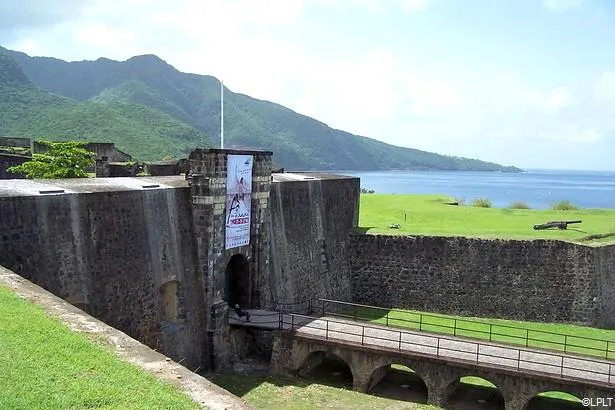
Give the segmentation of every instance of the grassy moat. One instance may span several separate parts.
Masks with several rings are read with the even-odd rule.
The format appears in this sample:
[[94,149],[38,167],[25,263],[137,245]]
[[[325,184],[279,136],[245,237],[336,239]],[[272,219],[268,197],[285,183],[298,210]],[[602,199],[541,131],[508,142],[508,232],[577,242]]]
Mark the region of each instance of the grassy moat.
[[[40,308],[18,297],[7,289],[0,287],[0,360],[3,370],[0,374],[0,408],[5,409],[195,409],[200,407],[173,387],[118,359],[109,351],[83,335],[71,331],[56,319],[51,318]],[[412,409],[425,410],[438,408],[426,404],[427,390],[421,380],[412,370],[395,364],[382,382],[376,386],[371,395],[351,391],[352,377],[346,365],[340,362],[328,361],[303,378],[272,377],[260,374],[220,373],[210,379],[260,409]],[[449,398],[450,408],[488,409],[501,407],[501,398],[495,386],[480,378],[464,377],[458,389]],[[579,327],[561,324],[549,324],[514,322],[515,326],[538,330],[615,340],[615,331]],[[580,408],[574,398],[564,393],[555,392],[539,398],[540,408],[549,409]],[[413,321],[419,312],[397,311],[389,312],[390,324],[413,328],[402,320]],[[361,318],[377,323],[383,322],[383,316],[362,311]],[[447,325],[455,318],[440,315],[431,325]],[[492,319],[487,322],[508,324],[512,322]]]
[[57,319],[51,318],[39,307],[18,297],[11,291],[0,286],[0,409],[43,409],[47,410],[88,409],[122,410],[127,409],[161,409],[170,410],[201,409],[199,405],[172,386],[157,379],[137,367],[117,359],[107,348],[96,344],[83,335],[72,331]]
[[[522,239],[553,239],[590,244],[601,244],[615,242],[615,209],[592,209],[546,210],[499,208],[485,208],[468,205],[449,205],[456,202],[453,198],[440,195],[406,195],[362,194],[360,204],[360,217],[359,222],[360,230],[369,234],[459,236],[486,238]],[[582,223],[569,225],[567,230],[552,229],[546,230],[534,230],[532,226],[552,221],[571,221],[580,219]],[[398,230],[390,226],[395,224],[399,224]]]

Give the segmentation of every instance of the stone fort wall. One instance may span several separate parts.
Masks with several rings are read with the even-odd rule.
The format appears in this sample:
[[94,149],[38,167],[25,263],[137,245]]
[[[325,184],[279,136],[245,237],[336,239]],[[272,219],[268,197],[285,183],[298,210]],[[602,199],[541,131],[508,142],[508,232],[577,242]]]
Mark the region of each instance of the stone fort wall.
[[164,189],[136,189],[107,192],[73,193],[38,195],[0,196],[0,264],[14,271],[114,327],[173,358],[195,368],[201,362],[202,328],[202,294],[200,290],[200,279],[196,273],[190,199],[188,188],[168,188]]
[[234,354],[225,318],[229,313],[223,297],[225,285],[225,267],[233,255],[243,253],[251,266],[245,284],[249,287],[246,307],[273,308],[277,302],[290,302],[315,297],[350,299],[348,260],[348,235],[356,224],[358,213],[359,180],[330,178],[322,181],[270,182],[270,157],[255,162],[256,185],[253,194],[253,220],[251,245],[224,251],[224,176],[213,175],[225,166],[224,154],[204,156],[196,153],[192,160],[202,164],[201,176],[193,175],[192,185],[181,176],[142,178],[105,178],[74,180],[0,182],[0,264],[34,282],[92,315],[193,369],[211,364],[213,355],[220,362],[229,364]]
[[0,153],[0,179],[21,179],[26,178],[21,174],[17,174],[9,172],[8,169],[11,167],[20,165],[26,162],[31,160],[31,158],[26,156]]
[[359,180],[355,178],[334,179],[287,181],[273,184],[270,197],[271,217],[271,266],[263,294],[265,305],[272,305],[278,302],[300,302],[320,297],[351,301],[349,253],[350,235],[358,223],[358,204],[360,192]]
[[558,241],[486,240],[456,237],[353,235],[350,252],[352,300],[359,303],[453,314],[551,322],[571,322],[601,327],[615,327],[615,246],[591,247]]

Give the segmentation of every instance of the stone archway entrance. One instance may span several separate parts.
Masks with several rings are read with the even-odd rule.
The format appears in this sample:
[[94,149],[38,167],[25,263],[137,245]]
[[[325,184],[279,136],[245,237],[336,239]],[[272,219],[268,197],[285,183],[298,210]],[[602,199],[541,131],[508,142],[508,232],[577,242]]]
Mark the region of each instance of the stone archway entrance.
[[237,304],[242,308],[250,306],[250,275],[248,259],[242,254],[235,254],[230,259],[226,267],[225,274],[225,279],[224,300],[231,306]]

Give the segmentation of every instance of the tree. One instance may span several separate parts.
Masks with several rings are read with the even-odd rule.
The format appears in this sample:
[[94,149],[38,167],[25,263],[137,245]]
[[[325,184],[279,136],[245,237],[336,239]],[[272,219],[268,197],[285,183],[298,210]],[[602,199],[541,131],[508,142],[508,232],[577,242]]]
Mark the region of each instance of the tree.
[[88,151],[83,147],[86,143],[73,141],[65,142],[40,141],[40,144],[47,146],[47,151],[43,153],[35,153],[32,155],[33,159],[20,165],[9,168],[9,172],[22,174],[29,178],[45,178],[49,179],[70,178],[82,178],[88,176],[86,169],[94,164],[95,153]]

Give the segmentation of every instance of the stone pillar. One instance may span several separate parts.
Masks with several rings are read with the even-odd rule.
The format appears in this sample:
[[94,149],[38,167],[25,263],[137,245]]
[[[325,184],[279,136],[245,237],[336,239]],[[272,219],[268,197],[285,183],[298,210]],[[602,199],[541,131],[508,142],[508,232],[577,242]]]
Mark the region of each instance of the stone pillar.
[[96,177],[109,177],[110,174],[108,164],[109,164],[108,157],[104,156],[103,155],[102,159],[96,159],[95,162],[95,173]]
[[[269,369],[269,374],[274,375],[294,376],[301,363],[295,363],[294,359],[296,354],[293,350],[293,344],[292,335],[279,331],[274,331],[273,336],[273,346]],[[308,353],[300,352],[301,353],[307,354]]]
[[[196,149],[189,157],[190,167],[188,178],[192,195],[193,217],[199,267],[202,277],[205,305],[208,312],[207,327],[207,353],[210,358],[208,367],[210,371],[231,365],[235,352],[230,341],[230,329],[228,325],[229,306],[224,300],[225,286],[225,273],[228,262],[233,255],[241,254],[248,260],[249,268],[248,286],[249,290],[249,300],[247,308],[260,308],[261,298],[260,291],[269,267],[269,245],[268,230],[269,210],[268,201],[271,184],[271,152],[261,151],[246,151],[211,149]],[[250,244],[225,250],[226,218],[226,188],[228,155],[253,155],[251,210]]]

